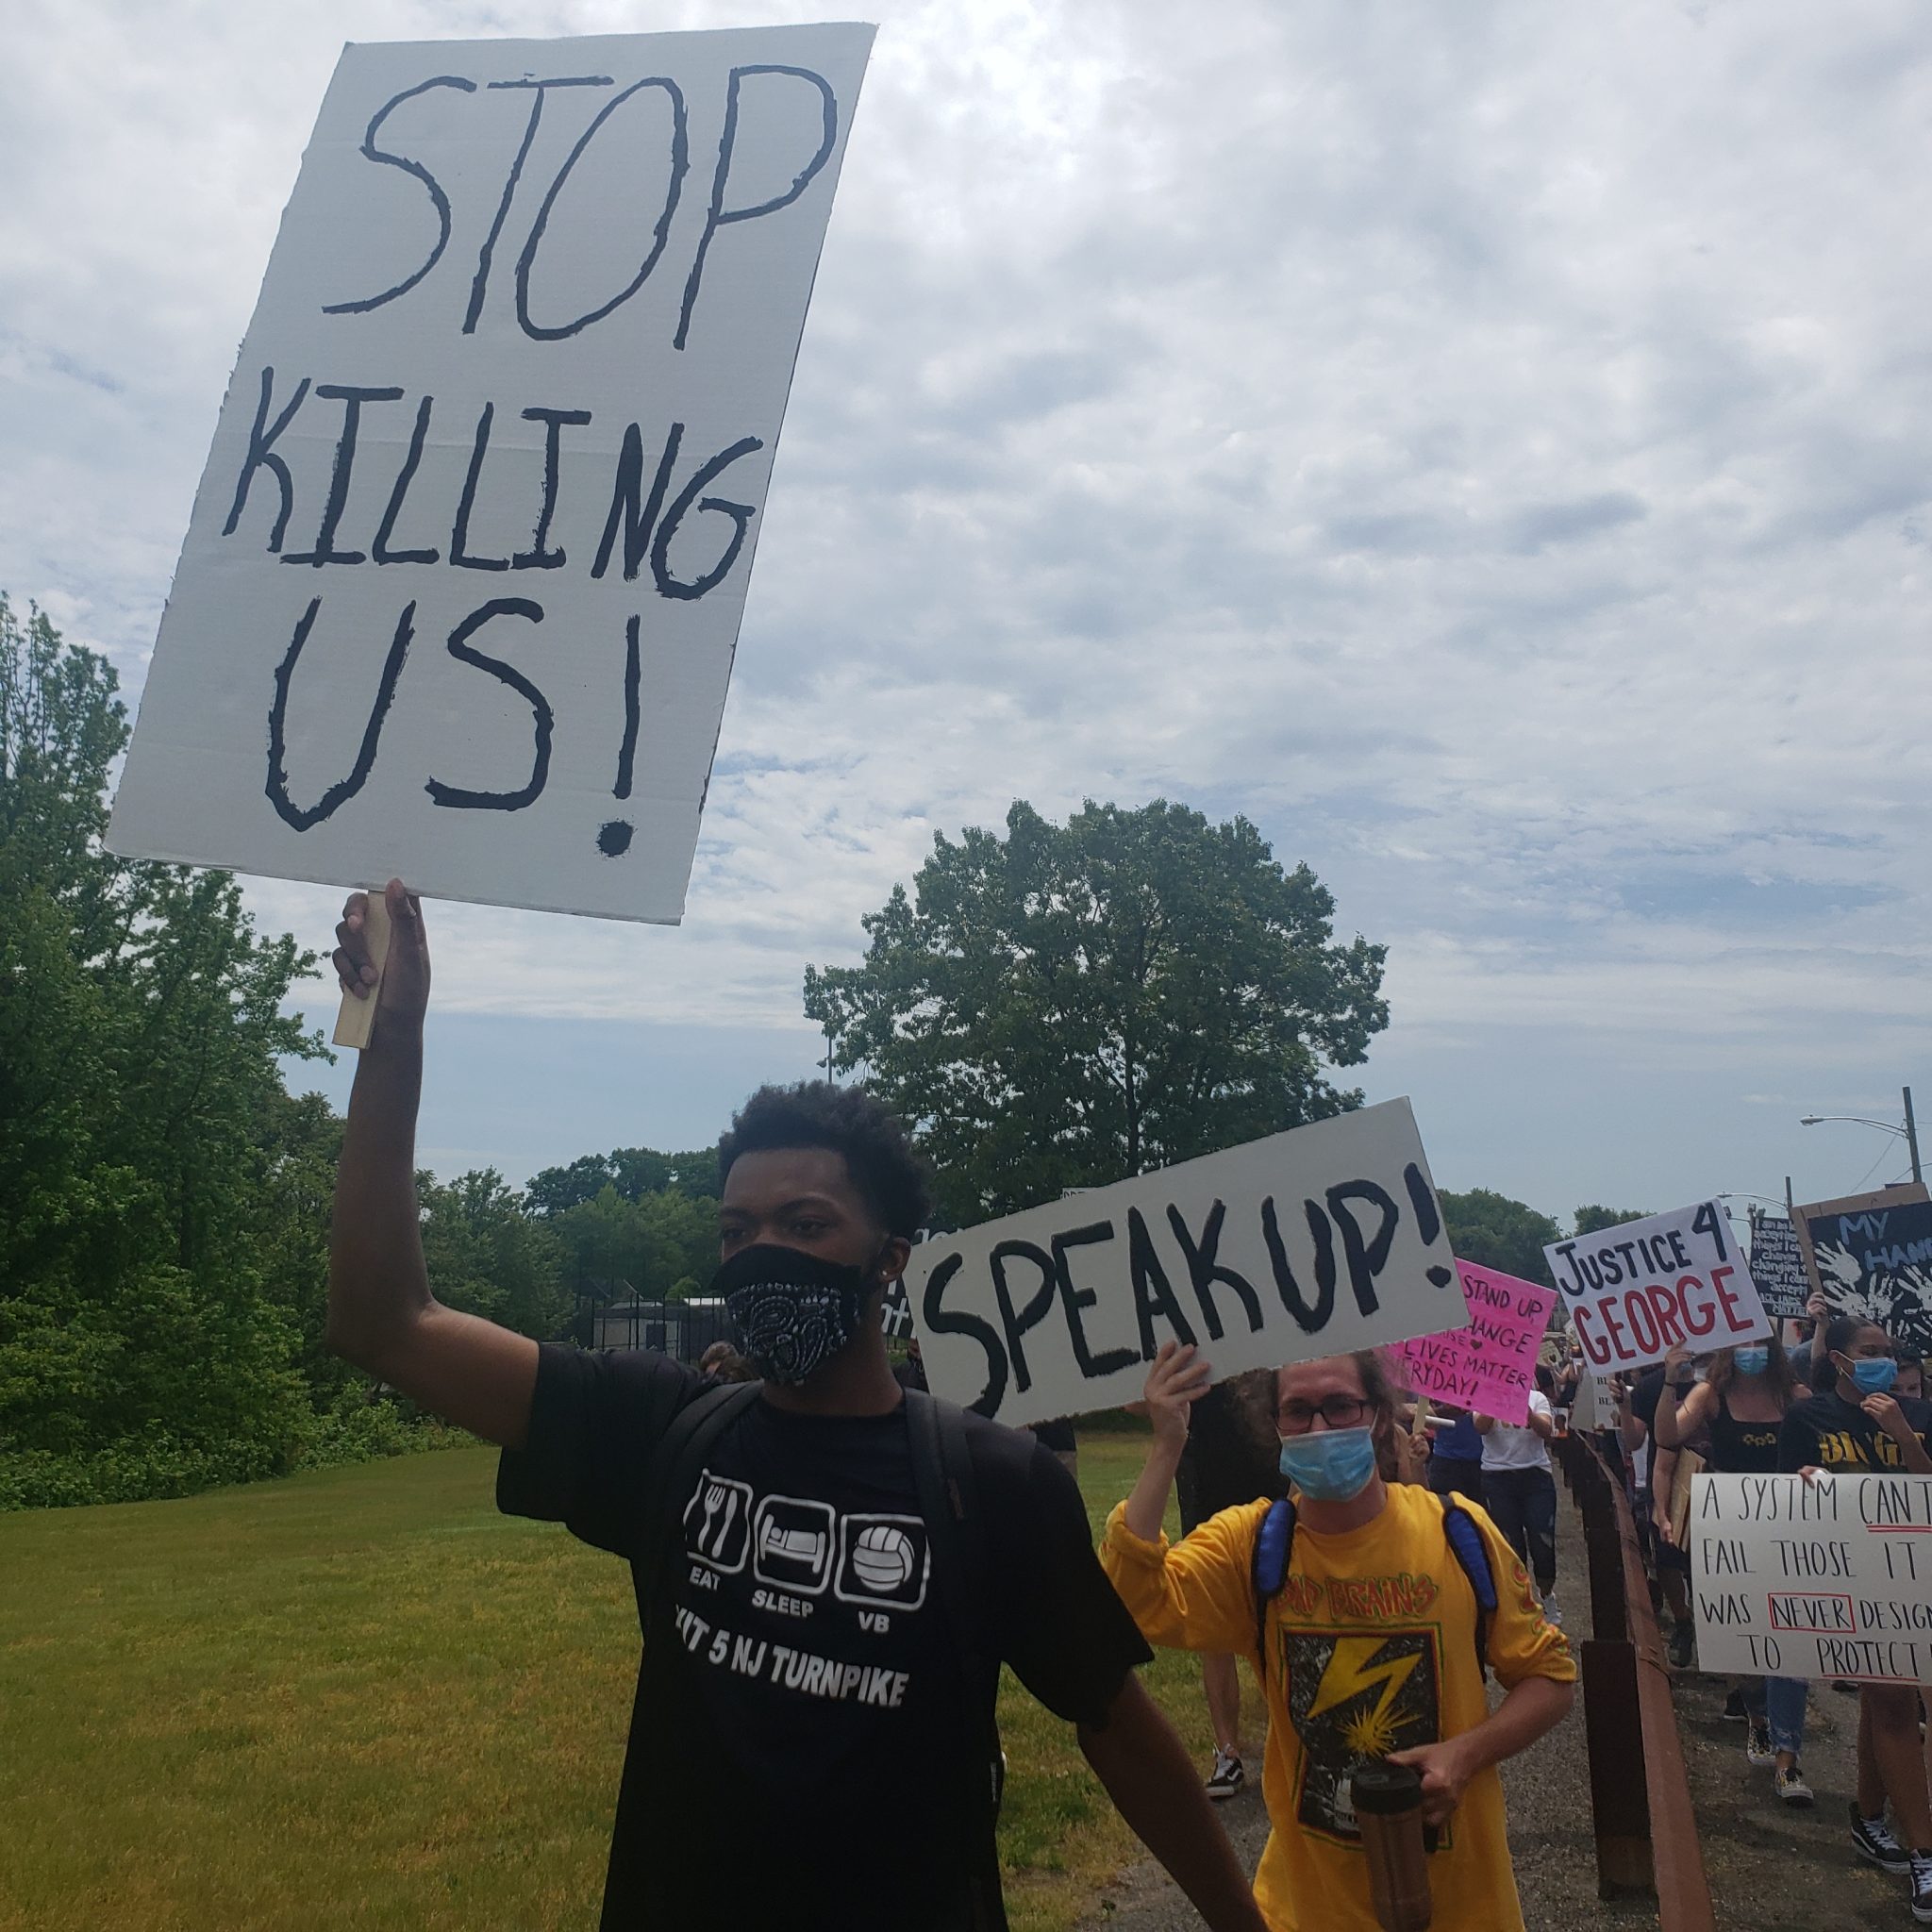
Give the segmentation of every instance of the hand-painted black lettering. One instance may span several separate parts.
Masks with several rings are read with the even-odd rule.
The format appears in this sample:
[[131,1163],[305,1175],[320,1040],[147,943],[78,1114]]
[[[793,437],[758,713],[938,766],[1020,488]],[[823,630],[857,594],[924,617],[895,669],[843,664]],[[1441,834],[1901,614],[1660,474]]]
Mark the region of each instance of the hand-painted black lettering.
[[422,457],[433,407],[433,397],[426,394],[420,401],[409,446],[371,549],[371,558],[379,566],[394,563],[435,564],[441,553],[435,548],[395,551],[389,546]]
[[[534,340],[554,341],[572,336],[623,306],[643,286],[664,252],[689,165],[688,119],[684,95],[674,80],[652,75],[626,88],[605,105],[575,145],[547,191],[516,267],[516,300],[518,320],[525,332]],[[669,97],[673,115],[669,177],[666,198],[654,230],[653,243],[636,275],[623,291],[599,307],[567,324],[553,327],[535,324],[529,313],[529,280],[536,255],[554,205],[579,158],[605,124],[625,102],[646,88],[661,88]]]
[[1319,1204],[1311,1199],[1304,1199],[1304,1209],[1315,1253],[1316,1307],[1332,1307],[1338,1278],[1332,1225]]
[[449,561],[454,566],[491,571],[508,571],[510,559],[505,558],[472,557],[467,548],[469,527],[478,483],[489,446],[494,402],[485,402],[479,416],[471,457],[453,530]]
[[279,554],[292,508],[293,483],[286,462],[274,451],[274,444],[290,425],[308,392],[310,378],[303,377],[287,406],[270,426],[268,421],[275,378],[274,367],[263,366],[258,409],[247,450],[238,479],[232,506],[222,535],[232,535],[237,529],[256,470],[266,467],[275,478],[280,491],[280,508],[266,547],[271,554]]
[[620,526],[625,532],[625,579],[635,579],[645,558],[649,540],[665,495],[684,430],[682,422],[672,423],[649,493],[640,508],[642,469],[642,441],[641,428],[635,422],[625,427],[615,475],[611,507],[591,574],[593,579],[604,576]]
[[1325,1326],[1332,1314],[1335,1295],[1335,1274],[1332,1263],[1332,1249],[1325,1280],[1318,1277],[1315,1300],[1309,1303],[1295,1277],[1280,1232],[1274,1200],[1269,1196],[1262,1201],[1261,1215],[1263,1233],[1279,1298],[1285,1310],[1305,1333],[1316,1333]]
[[306,809],[294,807],[289,793],[286,726],[290,691],[295,669],[316,622],[323,599],[316,595],[298,623],[288,650],[274,674],[275,694],[270,712],[266,794],[280,818],[300,833],[329,818],[345,802],[357,794],[365,783],[377,751],[382,725],[392,701],[413,636],[414,601],[404,608],[388,652],[356,759],[348,775],[325,791],[313,808]]
[[1224,1333],[1212,1293],[1214,1283],[1223,1283],[1236,1291],[1247,1315],[1250,1332],[1258,1332],[1264,1324],[1257,1292],[1243,1276],[1217,1261],[1218,1242],[1226,1213],[1224,1202],[1214,1201],[1197,1243],[1176,1207],[1169,1205],[1166,1217],[1180,1244],[1205,1324],[1211,1340],[1220,1341]]
[[1067,1252],[1068,1248],[1108,1241],[1116,1238],[1113,1223],[1107,1221],[1054,1235],[1050,1242],[1059,1291],[1075,1358],[1083,1377],[1091,1380],[1132,1366],[1141,1358],[1136,1349],[1123,1346],[1094,1357],[1084,1327],[1084,1310],[1095,1306],[1100,1298],[1093,1290],[1074,1287]]
[[359,151],[369,161],[400,169],[423,182],[428,192],[439,221],[439,237],[425,261],[408,277],[375,296],[323,306],[325,314],[365,313],[405,294],[424,279],[437,264],[450,239],[452,222],[450,202],[435,176],[420,162],[375,147],[375,138],[391,112],[405,102],[436,88],[451,88],[475,92],[475,82],[460,77],[445,75],[428,79],[393,96],[379,108],[369,124]]
[[699,491],[739,458],[764,446],[761,438],[744,437],[709,459],[697,471],[680,493],[658,528],[651,552],[653,576],[659,593],[667,597],[686,600],[701,598],[728,574],[743,543],[754,510],[752,507],[708,496],[697,504],[698,510],[722,512],[733,520],[733,534],[724,551],[710,570],[692,581],[678,580],[671,573],[668,550]]
[[497,616],[515,616],[539,625],[543,621],[543,608],[529,599],[506,597],[491,599],[463,620],[449,636],[446,648],[452,657],[487,672],[519,693],[532,708],[534,726],[533,764],[528,781],[513,792],[480,791],[447,786],[431,777],[425,788],[437,805],[453,808],[519,810],[535,802],[545,787],[550,758],[554,716],[548,701],[537,688],[513,668],[475,649],[467,641]]
[[1428,1183],[1416,1163],[1410,1162],[1404,1169],[1404,1181],[1416,1219],[1419,1237],[1424,1246],[1434,1245],[1441,1231],[1441,1219]]
[[[627,620],[625,683],[625,725],[612,796],[622,800],[630,797],[636,744],[640,724],[640,687],[641,683],[640,616],[634,614]],[[605,857],[615,858],[628,850],[635,831],[630,822],[613,819],[601,825],[596,841]]]
[[[727,84],[725,115],[706,227],[700,239],[683,295],[674,347],[683,350],[710,243],[718,227],[772,214],[795,202],[829,158],[838,132],[838,104],[831,86],[823,76],[806,68],[774,64],[754,64],[732,68]],[[823,106],[823,135],[817,150],[786,192],[762,203],[741,209],[725,210],[724,201],[732,160],[739,116],[741,85],[743,77],[759,74],[788,75],[808,81],[819,91]]]
[[[1388,1259],[1401,1215],[1393,1198],[1378,1183],[1363,1179],[1326,1189],[1327,1207],[1339,1228],[1347,1263],[1352,1290],[1362,1315],[1374,1314],[1378,1307],[1375,1280]],[[1345,1205],[1354,1200],[1374,1206],[1381,1217],[1374,1235],[1365,1241],[1359,1225]]]
[[976,1316],[962,1312],[947,1312],[943,1307],[944,1292],[963,1265],[963,1257],[956,1253],[936,1265],[927,1278],[923,1291],[920,1327],[929,1335],[958,1334],[967,1336],[979,1344],[987,1358],[986,1383],[980,1395],[966,1407],[988,1418],[995,1414],[1005,1394],[1008,1374],[1007,1360],[999,1336],[991,1324]]
[[492,224],[479,252],[478,262],[461,331],[465,335],[474,333],[484,304],[495,247],[515,194],[522,170],[537,134],[547,92],[554,87],[608,86],[614,84],[608,76],[580,76],[490,82],[491,91],[532,90],[532,105],[520,144],[513,159]]
[[563,550],[547,548],[547,539],[556,506],[559,476],[560,431],[562,426],[585,426],[592,420],[589,410],[566,410],[537,407],[522,410],[523,419],[545,424],[545,444],[542,496],[530,551],[515,555],[510,561],[512,569],[553,569],[564,566],[567,555]]
[[1153,1319],[1157,1313],[1168,1324],[1174,1340],[1186,1344],[1195,1344],[1196,1335],[1183,1313],[1139,1208],[1130,1208],[1127,1212],[1129,1265],[1140,1333],[1141,1359],[1152,1362],[1160,1345],[1154,1335]]
[[342,428],[339,436],[329,489],[314,548],[310,552],[283,554],[282,562],[318,567],[330,563],[356,565],[367,560],[364,552],[336,550],[335,540],[346,505],[362,404],[401,399],[405,391],[399,387],[363,388],[324,384],[313,391],[318,399],[341,401],[344,406]]
[[[1053,1302],[1058,1285],[1058,1273],[1051,1256],[1032,1242],[1008,1240],[995,1244],[989,1259],[1017,1393],[1024,1393],[1032,1383],[1023,1346],[1023,1337],[1045,1316]],[[1040,1284],[1024,1309],[1015,1312],[1007,1273],[1008,1259],[1024,1259],[1040,1271]]]

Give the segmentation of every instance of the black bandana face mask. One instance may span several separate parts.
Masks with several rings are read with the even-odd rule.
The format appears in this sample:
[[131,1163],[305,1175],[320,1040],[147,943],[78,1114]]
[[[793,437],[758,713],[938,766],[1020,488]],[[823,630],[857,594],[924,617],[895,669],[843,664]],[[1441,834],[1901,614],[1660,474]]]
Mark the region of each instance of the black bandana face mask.
[[876,1283],[872,1268],[832,1261],[785,1245],[760,1242],[741,1249],[720,1266],[709,1291],[724,1299],[737,1347],[765,1379],[791,1386],[802,1383],[846,1346],[862,1328],[868,1296]]

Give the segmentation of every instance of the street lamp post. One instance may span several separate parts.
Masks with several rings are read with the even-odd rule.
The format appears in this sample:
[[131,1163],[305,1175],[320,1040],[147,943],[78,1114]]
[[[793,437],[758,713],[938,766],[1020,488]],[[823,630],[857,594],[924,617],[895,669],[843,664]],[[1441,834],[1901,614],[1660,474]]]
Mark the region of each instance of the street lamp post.
[[1900,1137],[1907,1141],[1913,1182],[1922,1184],[1924,1177],[1916,1129],[1916,1124],[1910,1087],[1902,1088],[1904,1109],[1904,1124],[1850,1116],[1805,1116],[1799,1124],[1807,1126],[1833,1122],[1864,1124]]

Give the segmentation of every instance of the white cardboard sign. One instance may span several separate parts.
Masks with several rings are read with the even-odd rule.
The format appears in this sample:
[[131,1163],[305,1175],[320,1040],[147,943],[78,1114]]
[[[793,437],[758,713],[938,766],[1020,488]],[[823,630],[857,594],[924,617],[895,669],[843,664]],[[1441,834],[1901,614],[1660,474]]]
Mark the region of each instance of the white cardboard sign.
[[1113,1407],[1140,1398],[1147,1365],[1166,1341],[1199,1343],[1218,1380],[1249,1369],[1319,1357],[1463,1325],[1468,1318],[1431,1177],[1407,1099],[1372,1107],[918,1244],[906,1273],[932,1391],[1014,1426]]
[[1721,1204],[1711,1201],[1549,1245],[1544,1253],[1589,1364],[1603,1375],[1660,1361],[1676,1345],[1700,1354],[1766,1336],[1772,1327]]
[[121,853],[353,886],[398,875],[431,895],[675,924],[680,917],[784,406],[873,28],[842,25],[542,41],[349,44],[341,54],[285,214],[197,494],[112,819],[109,844]]
[[1881,1682],[1932,1683],[1932,1476],[1841,1473],[1820,1475],[1695,1475],[1688,1528],[1697,1607],[1699,1668],[1710,1672]]

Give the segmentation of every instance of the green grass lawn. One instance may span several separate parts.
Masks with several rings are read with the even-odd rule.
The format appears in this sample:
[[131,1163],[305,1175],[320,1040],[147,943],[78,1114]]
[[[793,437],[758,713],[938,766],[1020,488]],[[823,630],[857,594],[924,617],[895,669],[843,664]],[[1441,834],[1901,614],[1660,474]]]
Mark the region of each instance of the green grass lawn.
[[[34,1932],[229,1927],[587,1927],[594,1924],[639,1647],[627,1569],[551,1527],[499,1516],[492,1504],[493,1452],[478,1447],[307,1475],[177,1501],[0,1516],[0,1927]],[[1000,1836],[1015,1927],[1060,1932],[1137,1848],[1084,1765],[1070,1731],[1008,1683],[1001,1706],[1011,1774]],[[1144,1439],[1102,1433],[1082,1441],[1081,1478],[1096,1528],[1137,1474]],[[1163,1652],[1145,1677],[1198,1754],[1208,1744],[1193,1660]]]

